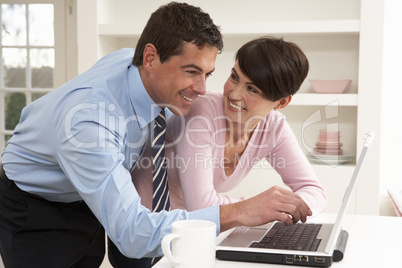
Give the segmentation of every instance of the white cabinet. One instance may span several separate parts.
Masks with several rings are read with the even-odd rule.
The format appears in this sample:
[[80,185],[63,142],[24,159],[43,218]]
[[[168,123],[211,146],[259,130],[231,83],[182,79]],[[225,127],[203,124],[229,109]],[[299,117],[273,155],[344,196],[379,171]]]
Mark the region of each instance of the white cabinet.
[[[289,106],[283,110],[304,151],[313,148],[318,136],[319,129],[334,126],[339,127],[344,154],[359,154],[363,142],[364,132],[374,130],[380,136],[380,107],[377,103],[381,96],[381,74],[377,67],[381,66],[382,48],[378,41],[382,39],[384,14],[384,0],[336,0],[248,0],[217,1],[209,0],[189,0],[188,3],[199,6],[211,15],[217,25],[220,25],[224,36],[224,52],[217,57],[216,70],[207,83],[208,90],[221,91],[233,65],[234,53],[243,44],[253,38],[265,35],[275,35],[296,43],[304,50],[310,60],[310,73]],[[99,58],[122,47],[135,47],[138,38],[150,14],[166,1],[142,1],[120,0],[90,0],[97,8],[97,16],[92,20],[97,26],[97,39],[96,57]],[[350,207],[351,212],[370,214],[378,214],[379,205],[379,145],[375,142],[370,150],[360,177],[360,181],[356,189],[356,195]],[[329,195],[329,212],[336,211],[346,184],[352,173],[356,160],[344,165],[334,166],[313,164]],[[323,79],[351,79],[352,82],[344,94],[316,94],[308,82],[308,78]],[[260,182],[262,178],[265,187],[277,182],[277,178],[270,180],[272,173],[261,173],[255,170],[238,189],[231,193],[237,196],[240,192],[255,193],[261,191]]]

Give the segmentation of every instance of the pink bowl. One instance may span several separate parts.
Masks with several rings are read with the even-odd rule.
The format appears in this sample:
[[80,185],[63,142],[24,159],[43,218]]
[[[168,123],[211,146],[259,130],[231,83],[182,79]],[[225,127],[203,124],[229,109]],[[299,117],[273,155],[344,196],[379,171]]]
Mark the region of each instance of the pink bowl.
[[350,83],[352,81],[347,79],[343,80],[328,80],[308,79],[311,84],[314,90],[318,93],[343,93]]

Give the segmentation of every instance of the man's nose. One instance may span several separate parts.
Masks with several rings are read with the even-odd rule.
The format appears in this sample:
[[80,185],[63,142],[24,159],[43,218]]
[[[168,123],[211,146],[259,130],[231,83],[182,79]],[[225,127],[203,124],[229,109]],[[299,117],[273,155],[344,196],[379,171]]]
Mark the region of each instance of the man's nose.
[[206,93],[206,79],[204,78],[198,78],[193,87],[193,91],[194,91],[200,95],[205,95]]

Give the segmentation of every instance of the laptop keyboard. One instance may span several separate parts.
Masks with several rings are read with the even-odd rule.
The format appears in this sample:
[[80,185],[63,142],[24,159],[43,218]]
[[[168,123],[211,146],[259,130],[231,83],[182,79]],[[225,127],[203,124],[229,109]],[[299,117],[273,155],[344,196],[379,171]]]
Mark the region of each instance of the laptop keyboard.
[[280,222],[276,222],[272,227],[259,242],[254,242],[248,247],[259,248],[284,249],[290,250],[309,251],[317,251],[319,245],[322,240],[316,238],[321,228],[322,224],[314,224],[300,223],[287,226]]

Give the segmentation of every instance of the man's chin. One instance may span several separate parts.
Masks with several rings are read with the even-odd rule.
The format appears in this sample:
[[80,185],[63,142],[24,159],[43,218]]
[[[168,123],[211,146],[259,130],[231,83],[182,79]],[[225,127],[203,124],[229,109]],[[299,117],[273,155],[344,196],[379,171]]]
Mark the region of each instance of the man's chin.
[[174,114],[177,116],[185,116],[189,113],[191,106],[187,106],[189,107],[169,107],[169,110]]

